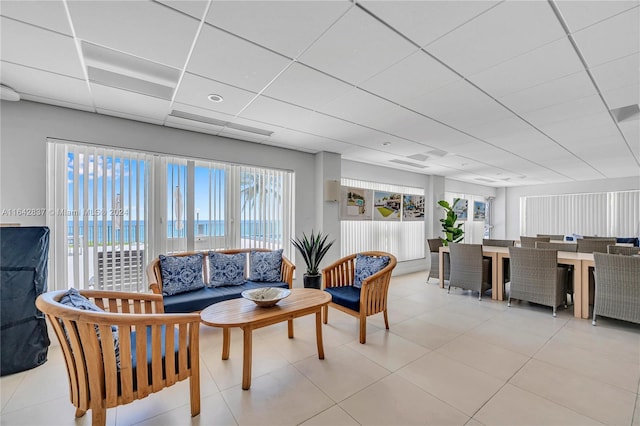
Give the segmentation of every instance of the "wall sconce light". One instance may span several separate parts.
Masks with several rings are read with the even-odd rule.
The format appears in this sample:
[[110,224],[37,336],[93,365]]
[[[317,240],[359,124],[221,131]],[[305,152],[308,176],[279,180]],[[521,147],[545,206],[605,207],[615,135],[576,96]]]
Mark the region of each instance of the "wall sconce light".
[[339,200],[340,186],[340,181],[336,180],[326,180],[324,184],[324,201],[331,202],[336,202]]

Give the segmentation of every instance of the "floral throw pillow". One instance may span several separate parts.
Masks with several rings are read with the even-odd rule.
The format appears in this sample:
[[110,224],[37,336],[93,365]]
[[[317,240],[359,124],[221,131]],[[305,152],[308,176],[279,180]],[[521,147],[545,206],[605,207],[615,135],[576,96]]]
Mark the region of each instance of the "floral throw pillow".
[[161,255],[159,256],[162,281],[162,287],[163,295],[172,295],[202,288],[204,287],[202,272],[203,262],[203,254],[199,253],[194,255],[182,256],[167,256]]
[[[70,288],[63,296],[58,303],[69,306],[88,311],[99,312],[105,312],[74,288]],[[120,360],[119,343],[119,335],[117,326],[112,326],[111,328],[117,368],[120,369],[121,364]],[[97,336],[101,347],[102,348],[100,332],[97,324],[95,327]],[[67,333],[65,328],[64,332]],[[66,336],[68,340],[68,336]]]
[[210,276],[209,285],[213,287],[217,287],[229,285],[240,285],[244,283],[245,279],[244,275],[246,263],[246,253],[230,254],[219,253],[213,252],[209,252],[209,268]]
[[389,256],[384,256],[376,257],[357,254],[356,259],[355,274],[353,287],[361,288],[363,280],[372,275],[378,272],[389,264],[390,260]]
[[252,251],[250,254],[250,280],[254,281],[269,282],[277,282],[281,281],[281,271],[282,255],[283,249],[266,252]]

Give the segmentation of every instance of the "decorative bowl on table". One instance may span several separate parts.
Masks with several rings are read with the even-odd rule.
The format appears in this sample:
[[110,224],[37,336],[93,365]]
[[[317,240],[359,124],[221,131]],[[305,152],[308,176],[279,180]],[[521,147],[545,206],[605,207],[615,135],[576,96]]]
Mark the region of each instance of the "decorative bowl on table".
[[288,289],[273,287],[266,287],[264,288],[260,288],[243,291],[241,294],[243,298],[253,301],[257,305],[261,307],[271,307],[276,305],[281,300],[288,297],[292,292]]

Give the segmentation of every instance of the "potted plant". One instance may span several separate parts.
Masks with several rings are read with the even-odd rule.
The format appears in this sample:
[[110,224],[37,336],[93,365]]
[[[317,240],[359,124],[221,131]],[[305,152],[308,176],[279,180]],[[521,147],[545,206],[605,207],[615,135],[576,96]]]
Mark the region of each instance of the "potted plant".
[[314,234],[313,229],[309,238],[303,233],[301,238],[292,239],[291,242],[295,246],[302,256],[307,267],[306,272],[303,276],[304,288],[312,288],[321,289],[321,275],[318,268],[322,260],[335,241],[327,242],[328,235],[323,236],[321,232]]
[[[446,210],[446,217],[440,220],[446,238],[442,238],[443,245],[447,246],[451,242],[458,242],[462,240],[464,235],[464,230],[462,229],[463,223],[458,223],[456,226],[457,219],[457,215],[454,209],[450,206],[448,202],[444,200],[442,200],[437,203]],[[455,199],[454,202],[455,205]]]

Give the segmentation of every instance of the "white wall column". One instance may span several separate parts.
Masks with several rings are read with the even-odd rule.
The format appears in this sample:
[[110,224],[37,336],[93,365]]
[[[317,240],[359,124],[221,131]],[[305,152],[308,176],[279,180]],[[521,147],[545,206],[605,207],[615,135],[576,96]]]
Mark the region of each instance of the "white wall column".
[[[328,152],[320,152],[315,155],[315,219],[314,230],[322,232],[329,235],[328,241],[335,240],[335,243],[327,254],[321,266],[323,267],[332,263],[340,257],[341,236],[341,232],[339,216],[339,202],[325,200],[325,185],[329,182],[340,182],[341,178],[341,158],[340,154]],[[312,230],[304,230],[308,233]]]

